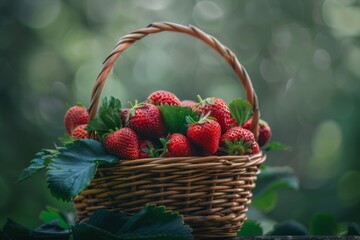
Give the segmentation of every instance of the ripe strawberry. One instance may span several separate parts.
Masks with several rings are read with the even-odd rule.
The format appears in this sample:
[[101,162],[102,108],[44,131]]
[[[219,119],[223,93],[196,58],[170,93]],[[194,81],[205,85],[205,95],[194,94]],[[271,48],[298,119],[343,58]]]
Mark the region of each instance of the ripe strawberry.
[[117,157],[121,159],[137,159],[139,156],[139,141],[138,137],[134,131],[129,128],[121,128],[121,129],[111,133],[110,134],[106,136],[106,138],[104,142],[104,146],[108,153]]
[[231,117],[227,119],[227,123],[226,126],[228,126],[226,131],[229,130],[229,129],[234,127],[238,127],[238,124],[236,120],[230,116]]
[[86,129],[87,125],[88,124],[83,124],[78,126],[72,131],[71,136],[76,139],[83,139],[87,138],[88,133]]
[[210,155],[214,154],[217,150],[219,146],[219,142],[221,134],[221,128],[218,122],[214,120],[209,118],[209,113],[203,117],[202,116],[198,122],[196,122],[193,120],[189,119],[189,126],[187,132],[187,136],[191,142],[199,147],[202,151],[202,155]]
[[146,158],[152,158],[159,157],[158,149],[156,149],[156,144],[153,142],[149,140],[140,140],[139,149],[139,159]]
[[178,133],[173,133],[166,138],[161,140],[165,146],[164,145],[165,155],[167,157],[184,157],[191,156],[192,152],[192,148],[190,142],[187,137],[182,134]]
[[181,103],[179,99],[172,93],[167,91],[162,90],[158,90],[150,94],[148,98],[147,97],[147,102],[148,102],[155,105],[162,105],[166,104],[171,105],[181,105]]
[[149,103],[140,103],[140,105],[136,102],[129,111],[127,116],[128,122],[128,126],[136,132],[141,138],[148,139],[154,139],[159,138],[165,135],[166,131],[162,117],[160,111],[158,107]]
[[67,111],[64,117],[64,121],[66,130],[69,135],[71,135],[72,132],[75,128],[76,127],[82,124],[86,124],[88,121],[89,116],[86,108],[79,106],[74,106],[67,110]]
[[207,98],[203,100],[202,100],[200,96],[198,96],[200,102],[199,103],[195,108],[198,112],[199,116],[203,114],[204,115],[210,112],[210,116],[216,119],[217,121],[220,125],[222,134],[223,134],[228,130],[231,128],[231,124],[236,123],[236,121],[232,121],[232,119],[229,108],[224,100],[217,98]]
[[185,100],[181,101],[181,106],[185,107],[189,107],[191,108],[195,107],[197,103],[195,101],[189,100]]
[[[268,143],[272,135],[271,130],[268,124],[268,123],[263,120],[260,119],[259,124],[259,136],[257,141],[260,147],[264,146],[267,142]],[[252,119],[250,119],[242,125],[243,128],[248,129],[250,130],[251,122],[252,124]]]
[[220,150],[225,152],[230,155],[244,155],[255,154],[259,152],[259,146],[255,139],[254,134],[250,131],[241,127],[236,127],[229,129],[225,134],[221,136],[220,141]]

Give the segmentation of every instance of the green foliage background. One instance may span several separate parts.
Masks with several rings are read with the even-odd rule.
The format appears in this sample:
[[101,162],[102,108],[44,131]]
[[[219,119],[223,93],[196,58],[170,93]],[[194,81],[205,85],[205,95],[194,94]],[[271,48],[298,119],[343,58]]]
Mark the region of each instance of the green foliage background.
[[[274,139],[292,146],[291,152],[270,153],[267,163],[273,166],[290,165],[302,183],[299,191],[281,191],[276,208],[259,217],[273,221],[295,219],[306,224],[316,212],[328,212],[341,222],[360,221],[360,162],[357,156],[360,132],[359,122],[360,86],[360,0],[272,0],[268,1],[254,0],[199,1],[149,0],[118,1],[114,0],[51,0],[0,1],[0,226],[7,216],[30,227],[40,224],[34,220],[45,205],[51,205],[61,209],[72,210],[71,204],[60,202],[51,197],[46,187],[44,174],[20,184],[14,184],[21,171],[41,148],[51,148],[58,137],[64,135],[63,116],[67,108],[65,103],[72,105],[79,101],[88,106],[93,84],[101,68],[101,64],[121,36],[155,21],[169,21],[195,25],[217,38],[232,50],[247,69],[259,97],[262,116],[272,127]],[[147,38],[137,43],[120,57],[105,86],[103,96],[113,95],[124,102],[144,99],[154,90],[163,89],[175,92],[180,99],[196,99],[196,95],[220,97],[228,101],[245,95],[230,67],[210,49],[200,42],[187,36],[173,33],[162,33]],[[256,212],[250,211],[249,216],[256,216]]]

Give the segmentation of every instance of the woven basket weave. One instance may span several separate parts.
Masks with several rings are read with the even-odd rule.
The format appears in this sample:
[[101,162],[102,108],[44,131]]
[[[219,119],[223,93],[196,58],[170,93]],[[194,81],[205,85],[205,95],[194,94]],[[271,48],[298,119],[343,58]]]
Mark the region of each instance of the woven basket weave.
[[[126,160],[99,168],[95,177],[86,190],[80,193],[73,201],[80,221],[88,218],[95,209],[105,208],[116,211],[121,210],[131,214],[137,211],[148,203],[163,205],[170,209],[183,214],[185,222],[193,228],[193,233],[196,238],[216,238],[236,236],[246,218],[247,205],[251,204],[252,190],[255,186],[256,176],[259,172],[259,166],[265,161],[266,155],[262,152],[257,154],[245,156],[219,156],[197,157],[157,158],[131,160]],[[166,31],[184,33],[200,39],[224,57],[236,73],[245,91],[247,100],[253,105],[254,114],[251,129],[255,136],[258,137],[258,123],[260,114],[258,108],[258,101],[250,79],[246,71],[233,53],[216,39],[193,26],[187,26],[166,22],[159,22],[133,32],[121,38],[115,48],[109,55],[105,61],[92,92],[91,104],[89,110],[91,120],[96,114],[101,93],[107,77],[114,63],[121,53],[135,42],[150,34]]]

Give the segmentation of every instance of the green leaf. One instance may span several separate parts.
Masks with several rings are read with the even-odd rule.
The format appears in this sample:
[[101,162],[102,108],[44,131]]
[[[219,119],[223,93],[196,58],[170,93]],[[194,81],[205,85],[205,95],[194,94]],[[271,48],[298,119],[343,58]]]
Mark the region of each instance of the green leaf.
[[260,174],[257,177],[255,190],[254,188],[253,192],[255,198],[268,191],[273,191],[278,189],[287,188],[297,190],[299,187],[299,182],[298,178],[294,175],[293,171],[290,167],[284,166],[286,167],[267,167],[262,169]]
[[250,220],[246,220],[243,224],[243,225],[241,229],[237,234],[237,236],[262,236],[263,234],[263,230],[260,225],[260,224],[255,221]]
[[9,219],[8,219],[4,226],[2,231],[5,236],[9,239],[17,240],[19,239],[36,240],[40,239],[59,240],[68,240],[70,236],[69,230],[65,230],[58,226],[58,221],[54,221],[42,225],[35,230],[31,230]]
[[12,240],[7,236],[6,236],[0,229],[0,239],[3,240]]
[[278,150],[286,151],[291,149],[290,147],[282,143],[274,141],[273,141],[269,143],[268,143],[265,149],[263,150],[267,152],[271,151]]
[[17,182],[20,182],[38,173],[42,170],[46,168],[46,167],[50,162],[52,158],[53,157],[54,157],[57,152],[55,149],[55,151],[47,150],[43,150],[35,155],[35,158],[31,161],[29,166],[23,170],[18,179]]
[[26,239],[30,234],[31,230],[15,222],[8,218],[2,230],[3,234],[10,238],[11,239]]
[[48,210],[43,210],[40,214],[39,216],[42,221],[46,223],[49,222],[56,220],[58,220],[59,224],[60,227],[64,229],[70,229],[71,224],[66,216],[67,215],[63,212],[57,209],[47,206],[46,209]]
[[61,227],[58,220],[54,220],[54,221],[49,222],[42,225],[36,229],[31,232],[31,236],[32,236],[38,239],[39,238],[44,239],[42,238],[51,239],[58,239],[56,238],[63,239],[68,239],[70,234],[70,231]]
[[274,236],[302,236],[309,235],[309,234],[306,228],[300,223],[296,221],[290,220],[278,224],[274,226],[274,229],[267,235]]
[[102,141],[104,140],[106,134],[122,127],[121,114],[122,108],[121,101],[111,96],[109,100],[105,97],[102,102],[102,105],[100,106],[97,114],[88,124],[87,130],[97,131],[99,139]]
[[60,149],[59,153],[53,158],[51,163],[47,166],[47,177],[48,187],[54,197],[65,201],[69,201],[84,189],[86,188],[95,175],[98,164],[111,163],[119,160],[118,159],[108,154],[101,143],[97,141],[89,139],[81,139],[83,140],[78,140],[62,149]]
[[147,236],[145,236],[137,234],[132,234],[120,235],[118,236],[111,233],[95,226],[87,223],[83,223],[79,225],[77,225],[72,229],[73,237],[74,240],[85,240],[92,239],[115,240],[188,240],[188,238],[181,236],[170,234],[158,234]]
[[130,215],[129,215],[124,212],[112,212],[108,210],[103,209],[99,209],[99,210],[94,211],[87,222],[87,224],[92,225],[107,231],[113,234],[116,234],[120,227],[124,225],[126,221],[128,221],[130,217]]
[[267,212],[271,211],[272,210],[276,207],[278,196],[277,198],[277,193],[274,191],[266,191],[262,193],[255,198],[253,199],[252,204],[253,206],[262,211]]
[[251,105],[247,100],[241,99],[240,98],[232,101],[229,105],[230,112],[232,117],[236,120],[239,126],[241,126],[247,121],[250,119],[253,113],[253,110]]
[[263,211],[270,211],[276,206],[277,200],[277,195],[276,190],[285,188],[298,190],[299,184],[299,180],[295,177],[292,169],[288,167],[265,167],[261,169],[261,173],[258,176],[256,182],[256,186],[253,192],[254,196],[253,197],[253,206]]
[[198,120],[198,116],[197,112],[193,112],[191,108],[173,105],[164,105],[159,107],[165,124],[167,131],[168,129],[170,133],[179,133],[186,134],[187,126],[186,118],[189,117],[195,120],[196,121]]
[[313,235],[337,235],[339,231],[339,227],[337,222],[333,216],[329,214],[323,213],[319,213],[314,216],[310,222],[310,233]]
[[128,240],[132,239],[153,240],[184,240],[193,239],[190,227],[184,224],[182,216],[170,211],[166,211],[164,207],[157,207],[153,205],[148,205],[143,208],[133,216],[130,216],[124,212],[114,213],[104,209],[96,210],[92,215],[87,222],[77,225],[73,229],[74,239],[78,240],[87,239],[92,236],[98,239],[124,239]]
[[76,140],[77,139],[75,139],[71,136],[67,134],[66,133],[63,137],[59,137],[58,140],[64,145],[70,144]]
[[116,234],[130,234],[134,233],[142,235],[146,235],[150,233],[155,235],[158,234],[172,234],[187,237],[184,239],[193,239],[191,232],[192,231],[190,227],[186,225],[184,225],[184,221],[182,216],[176,213],[171,212],[166,210],[163,206],[148,205],[143,208],[136,214],[129,219]]
[[86,223],[82,223],[78,225],[76,225],[72,228],[73,240],[83,240],[94,239],[113,240],[118,239],[116,236],[102,229]]

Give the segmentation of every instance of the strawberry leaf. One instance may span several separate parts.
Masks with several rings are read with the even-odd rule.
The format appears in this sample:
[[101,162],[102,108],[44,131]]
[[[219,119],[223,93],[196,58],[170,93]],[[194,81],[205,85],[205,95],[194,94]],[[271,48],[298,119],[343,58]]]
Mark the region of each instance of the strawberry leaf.
[[286,188],[291,189],[297,190],[299,187],[299,180],[294,174],[292,169],[288,167],[267,167],[261,169],[261,173],[257,176],[256,187],[253,191],[254,196],[252,202],[253,206],[260,210],[265,211],[269,211],[273,209],[276,205],[277,199],[277,190]]
[[67,134],[66,134],[63,136],[58,138],[58,139],[60,142],[61,143],[64,145],[66,145],[71,143],[76,140],[76,139],[71,136]]
[[[58,225],[58,221],[53,221],[42,225],[35,230],[31,230],[24,226],[15,222],[10,219],[8,219],[3,227],[2,234],[0,230],[0,239],[6,239],[13,240],[17,239],[36,240],[41,239],[48,240],[46,239],[53,240],[68,240],[70,237],[70,230],[65,230]],[[3,237],[6,236],[6,238]]]
[[102,141],[104,140],[105,134],[110,133],[108,132],[114,131],[122,127],[121,114],[122,104],[121,106],[121,101],[111,96],[109,100],[105,97],[102,102],[102,105],[100,106],[97,114],[88,124],[87,130],[96,131],[97,131],[99,139]]
[[253,110],[251,105],[247,100],[241,99],[240,98],[232,101],[229,105],[230,112],[232,117],[236,120],[239,126],[241,126],[247,121],[250,119],[253,113]]
[[31,161],[29,166],[23,170],[18,179],[17,182],[20,182],[38,173],[42,170],[46,168],[46,166],[50,163],[51,159],[59,152],[56,150],[42,150],[42,151],[36,154],[34,159]]
[[121,239],[133,240],[137,239],[148,240],[186,240],[193,239],[190,227],[184,224],[182,215],[166,210],[165,207],[159,207],[152,205],[147,205],[138,212],[134,216],[130,216],[123,212],[114,213],[104,209],[96,210],[86,222],[75,226],[72,231],[75,239],[93,239],[94,237],[97,239]]
[[65,201],[69,201],[84,189],[85,189],[93,178],[96,172],[97,166],[101,164],[114,162],[118,160],[115,157],[108,154],[101,143],[97,141],[89,139],[76,140],[73,144],[72,144],[60,149],[58,154],[53,157],[51,162],[47,167],[47,177],[48,187],[54,197]]
[[248,236],[246,237],[255,236],[262,236],[263,234],[263,230],[259,223],[255,221],[251,220],[246,220],[243,224],[242,228],[241,226],[241,232],[240,230],[237,234],[237,236]]
[[70,214],[54,208],[47,205],[46,210],[41,211],[39,218],[45,223],[51,222],[52,221],[57,220],[58,222],[59,227],[63,228],[64,229],[70,229],[71,225],[75,224],[74,223],[73,219],[70,216]]
[[198,120],[198,116],[197,112],[193,112],[191,108],[174,105],[164,105],[159,107],[165,124],[166,129],[171,133],[180,133],[185,134],[187,129],[187,124],[186,119],[190,117],[196,121]]

